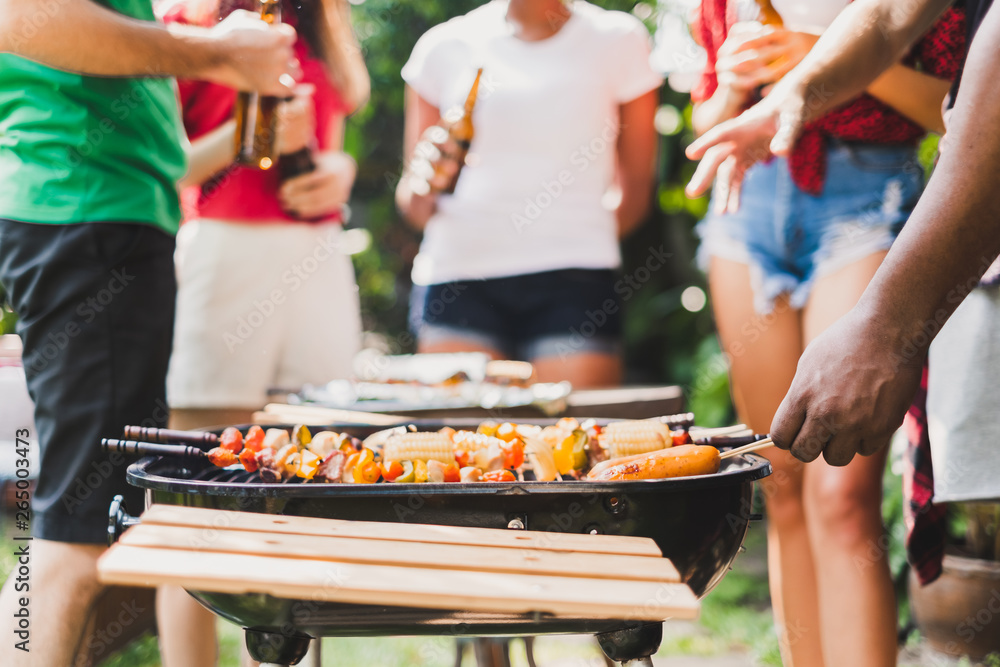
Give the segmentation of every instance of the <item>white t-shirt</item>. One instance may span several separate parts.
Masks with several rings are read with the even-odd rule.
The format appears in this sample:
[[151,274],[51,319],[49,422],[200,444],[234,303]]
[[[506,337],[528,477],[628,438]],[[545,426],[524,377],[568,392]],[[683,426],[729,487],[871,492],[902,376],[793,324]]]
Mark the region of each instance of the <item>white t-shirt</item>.
[[785,27],[790,30],[803,32],[822,33],[848,5],[850,0],[772,0],[772,5],[782,18]]
[[473,118],[475,133],[468,160],[453,195],[440,195],[437,211],[428,223],[412,275],[416,284],[437,284],[450,281],[502,277],[569,268],[614,268],[620,265],[615,216],[601,201],[613,178],[619,106],[659,87],[662,78],[649,66],[649,36],[643,24],[629,14],[604,10],[579,0],[572,3],[572,15],[555,36],[531,43],[515,38],[506,20],[507,2],[496,0],[433,28],[420,38],[401,74],[417,93],[444,112],[463,103],[479,66],[484,70]]

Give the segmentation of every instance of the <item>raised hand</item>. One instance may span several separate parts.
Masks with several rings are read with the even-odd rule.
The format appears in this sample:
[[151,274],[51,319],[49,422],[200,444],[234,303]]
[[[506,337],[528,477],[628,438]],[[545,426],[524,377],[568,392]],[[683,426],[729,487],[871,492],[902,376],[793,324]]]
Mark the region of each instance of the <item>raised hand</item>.
[[283,208],[303,220],[321,219],[341,211],[349,199],[356,172],[356,165],[350,156],[342,152],[332,151],[316,154],[315,159],[316,166],[313,171],[290,179],[283,183],[278,193]]
[[807,110],[802,98],[796,91],[784,87],[779,83],[770,94],[759,103],[735,118],[724,122],[709,130],[687,148],[686,154],[691,160],[702,160],[685,190],[689,197],[701,196],[710,188],[714,178],[717,187],[716,200],[716,212],[734,211],[738,209],[743,176],[749,167],[774,155],[787,155],[798,136],[805,121]]
[[767,27],[738,29],[742,25],[756,26],[760,24],[735,24],[719,53],[716,68],[720,83],[730,80],[735,87],[746,90],[752,90],[775,83],[803,60],[818,39],[818,35],[779,28]]

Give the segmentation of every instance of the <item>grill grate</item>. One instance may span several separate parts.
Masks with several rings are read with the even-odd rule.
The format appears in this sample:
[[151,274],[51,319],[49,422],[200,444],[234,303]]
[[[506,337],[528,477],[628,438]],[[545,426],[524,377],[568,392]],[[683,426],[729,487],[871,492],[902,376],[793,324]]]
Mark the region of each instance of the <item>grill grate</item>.
[[[241,468],[218,468],[210,466],[195,474],[191,475],[176,474],[182,471],[172,470],[159,471],[159,475],[170,477],[176,477],[196,481],[226,483],[245,483],[249,484],[264,483],[258,472],[250,473]],[[300,484],[305,481],[297,476],[283,482],[283,484]]]

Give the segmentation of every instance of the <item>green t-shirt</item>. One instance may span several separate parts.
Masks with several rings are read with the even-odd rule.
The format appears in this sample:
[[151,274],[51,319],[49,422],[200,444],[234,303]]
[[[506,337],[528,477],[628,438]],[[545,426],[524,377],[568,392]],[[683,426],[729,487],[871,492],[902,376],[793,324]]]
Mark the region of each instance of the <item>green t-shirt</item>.
[[[14,55],[0,53],[0,217],[25,222],[57,224],[112,221],[150,223],[173,235],[178,230],[180,211],[176,183],[186,170],[183,132],[174,79],[92,77],[56,70]],[[102,4],[125,15],[144,20],[154,20],[151,0],[97,0]]]

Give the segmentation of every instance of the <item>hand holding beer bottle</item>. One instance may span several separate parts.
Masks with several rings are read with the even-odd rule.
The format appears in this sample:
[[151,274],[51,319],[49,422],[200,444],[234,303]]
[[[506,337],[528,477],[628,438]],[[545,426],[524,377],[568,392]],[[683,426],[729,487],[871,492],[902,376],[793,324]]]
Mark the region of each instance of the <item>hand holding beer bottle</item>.
[[415,149],[408,169],[408,173],[414,193],[420,196],[442,193],[452,194],[456,186],[474,136],[473,112],[477,99],[482,71],[480,67],[464,105],[446,112],[438,124],[427,129]]
[[[271,168],[277,160],[278,154],[275,146],[277,130],[277,108],[281,99],[275,96],[260,94],[256,92],[240,91],[237,95],[235,110],[236,128],[235,145],[236,163],[264,170]],[[260,0],[260,17],[267,24],[276,25],[281,23],[281,0]]]
[[730,29],[728,37],[718,52],[716,70],[720,86],[725,86],[738,92],[748,94],[757,99],[768,92],[772,86],[803,59],[818,39],[818,35],[786,29],[782,19],[769,0],[756,0],[760,10],[759,21],[737,23]]

